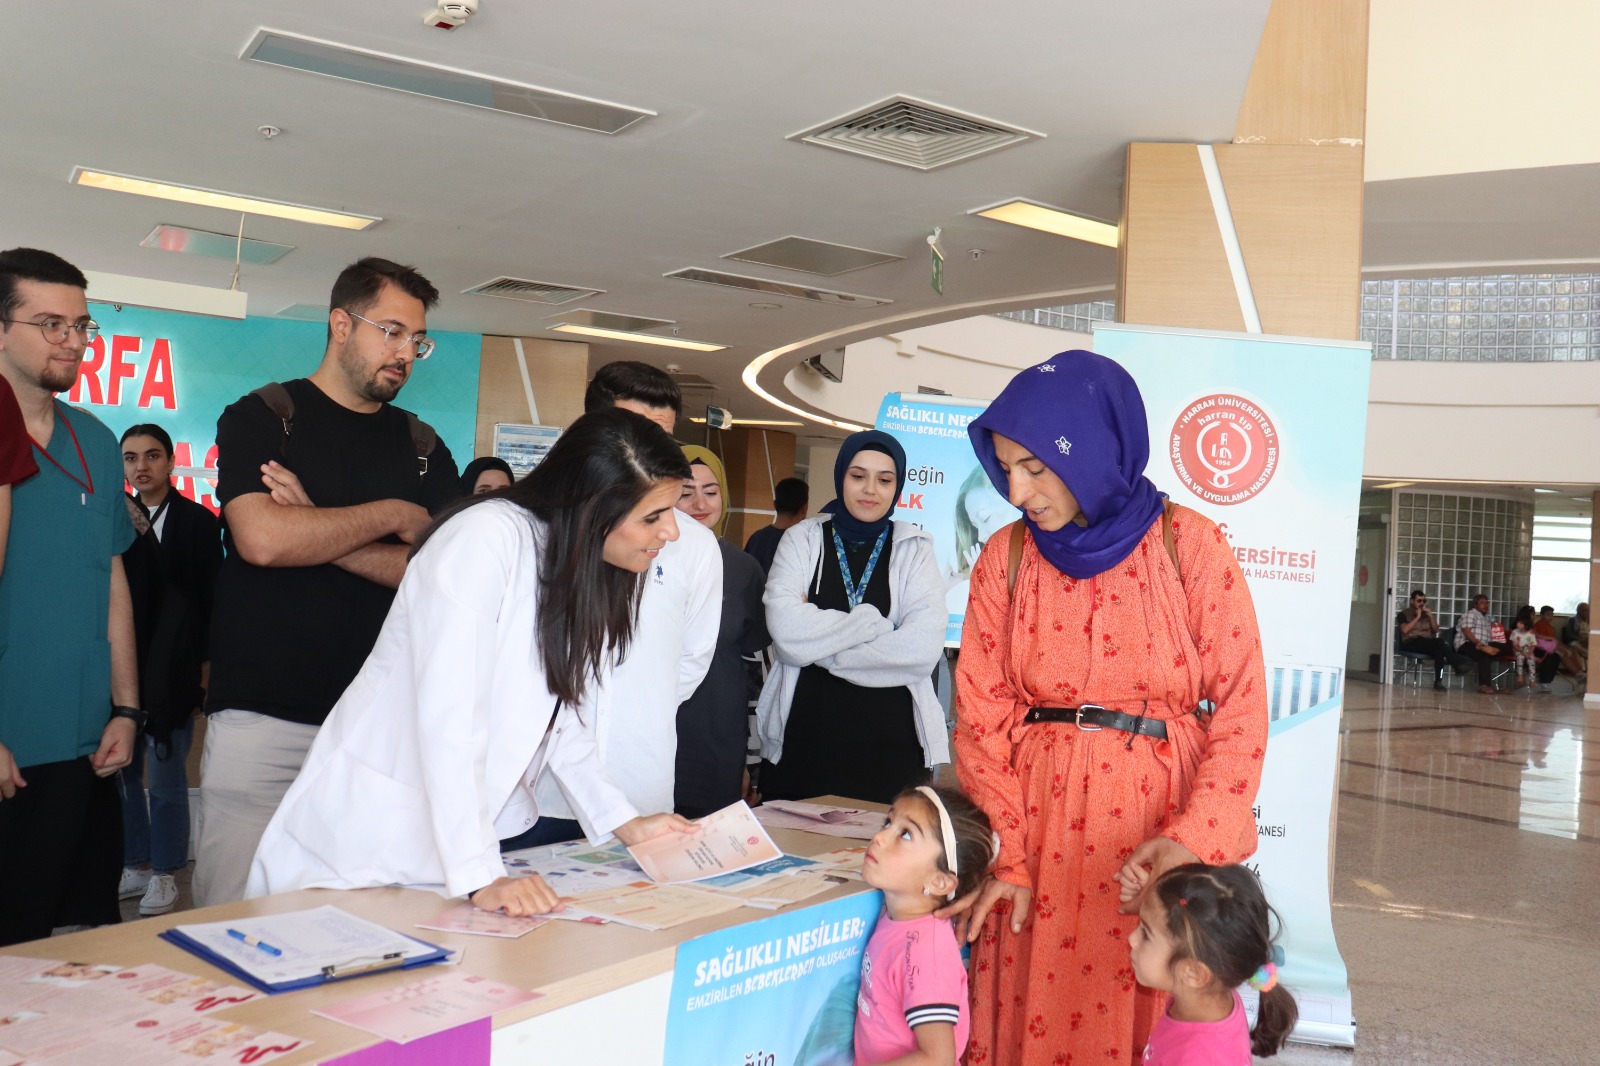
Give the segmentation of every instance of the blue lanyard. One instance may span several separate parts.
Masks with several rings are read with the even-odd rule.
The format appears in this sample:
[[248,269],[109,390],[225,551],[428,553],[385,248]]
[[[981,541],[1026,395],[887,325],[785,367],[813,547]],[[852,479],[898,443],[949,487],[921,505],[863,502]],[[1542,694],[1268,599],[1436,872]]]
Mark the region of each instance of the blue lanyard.
[[853,582],[843,542],[836,528],[832,532],[833,541],[849,605],[852,609],[863,602],[867,588],[889,533],[887,526],[879,535],[862,573],[859,583]]

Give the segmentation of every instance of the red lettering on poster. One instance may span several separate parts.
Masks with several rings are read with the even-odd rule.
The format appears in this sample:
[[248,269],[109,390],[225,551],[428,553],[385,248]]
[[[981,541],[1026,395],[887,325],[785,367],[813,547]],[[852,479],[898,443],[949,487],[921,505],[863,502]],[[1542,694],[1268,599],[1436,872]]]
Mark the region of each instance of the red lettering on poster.
[[123,379],[132,379],[137,372],[137,368],[125,358],[131,354],[136,355],[140,353],[141,339],[136,336],[117,335],[112,338],[106,389],[106,403],[115,407],[121,403],[121,383]]
[[148,408],[158,399],[168,411],[177,409],[170,343],[166,338],[159,338],[154,342],[138,402],[139,408]]
[[[105,337],[97,336],[90,341],[84,359],[80,364],[78,374],[68,395],[69,402],[76,403],[86,402],[96,404],[103,403],[101,382],[98,375],[106,359]],[[87,391],[87,400],[83,397]]]

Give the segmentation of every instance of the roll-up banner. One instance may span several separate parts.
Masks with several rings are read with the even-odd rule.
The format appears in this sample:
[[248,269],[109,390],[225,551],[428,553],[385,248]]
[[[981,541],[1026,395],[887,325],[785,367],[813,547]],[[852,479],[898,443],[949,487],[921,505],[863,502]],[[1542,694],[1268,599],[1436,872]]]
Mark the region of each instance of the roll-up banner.
[[[1221,527],[1249,584],[1259,620],[1269,695],[1270,739],[1255,811],[1260,847],[1247,864],[1258,871],[1283,922],[1281,979],[1300,1002],[1296,1039],[1350,1046],[1355,1042],[1347,974],[1334,938],[1329,893],[1330,839],[1349,615],[1348,583],[1354,559],[1370,368],[1370,345],[1352,342],[1105,324],[1095,329],[1094,349],[1126,366],[1143,393],[1152,441],[1147,474],[1167,496],[1208,516]],[[879,409],[878,428],[895,435],[906,449],[909,477],[897,516],[930,530],[949,583],[949,637],[958,643],[973,546],[1014,519],[1017,513],[988,486],[967,443],[966,426],[987,403],[890,394]]]
[[[132,424],[155,423],[167,431],[174,440],[175,488],[182,494],[214,509],[215,425],[224,408],[261,385],[310,376],[319,365],[326,345],[326,323],[255,317],[235,320],[93,303],[89,311],[102,331],[89,345],[75,384],[59,398],[93,413],[118,436]],[[438,346],[427,360],[414,362],[411,376],[394,403],[432,425],[462,468],[473,456],[481,341],[479,334],[432,332]]]

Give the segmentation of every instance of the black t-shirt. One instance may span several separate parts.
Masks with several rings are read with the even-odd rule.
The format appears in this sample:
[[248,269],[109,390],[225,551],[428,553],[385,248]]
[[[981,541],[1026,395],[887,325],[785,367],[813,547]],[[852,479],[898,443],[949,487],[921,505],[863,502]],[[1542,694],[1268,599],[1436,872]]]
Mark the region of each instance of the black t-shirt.
[[[375,643],[395,591],[330,565],[259,568],[240,558],[229,532],[225,537],[226,555],[217,585],[210,644],[212,670],[206,710],[244,709],[295,722],[320,725],[358,671]],[[222,412],[217,429],[219,483],[216,497],[223,504],[248,493],[265,491],[259,466],[274,459],[293,472],[318,507],[345,507],[385,499],[403,499],[437,512],[459,493],[457,466],[442,439],[438,441],[422,476],[406,412],[387,404],[372,414],[357,413],[337,404],[306,379],[284,383],[294,402],[292,430],[285,446],[283,424],[260,397],[248,394]]]
[[746,543],[744,550],[755,558],[761,566],[764,575],[769,575],[774,561],[776,551],[785,531],[772,524],[752,532]]

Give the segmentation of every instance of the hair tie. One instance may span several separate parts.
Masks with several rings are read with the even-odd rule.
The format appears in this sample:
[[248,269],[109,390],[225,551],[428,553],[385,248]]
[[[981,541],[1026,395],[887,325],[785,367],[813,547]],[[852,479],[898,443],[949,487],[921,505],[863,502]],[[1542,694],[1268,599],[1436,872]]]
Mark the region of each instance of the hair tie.
[[[916,790],[927,798],[935,810],[938,819],[948,867],[951,874],[959,879],[958,861],[953,823],[943,802],[934,789],[924,785],[918,785]],[[947,898],[953,900],[957,896],[954,887]]]
[[1278,985],[1277,967],[1273,962],[1267,961],[1246,981],[1249,986],[1261,993],[1269,992]]
[[1187,907],[1189,901],[1187,897],[1180,897],[1178,902],[1181,907]]

